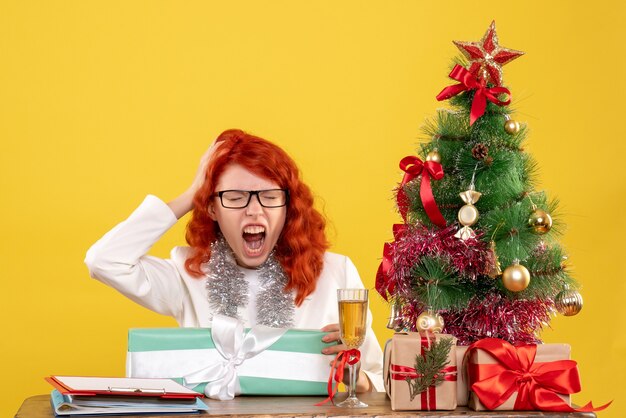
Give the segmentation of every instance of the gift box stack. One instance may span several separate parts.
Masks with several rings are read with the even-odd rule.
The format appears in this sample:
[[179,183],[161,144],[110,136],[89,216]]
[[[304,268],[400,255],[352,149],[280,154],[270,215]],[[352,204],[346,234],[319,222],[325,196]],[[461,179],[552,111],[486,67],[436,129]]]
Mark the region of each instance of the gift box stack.
[[385,345],[384,376],[386,389],[393,410],[452,410],[459,406],[467,406],[474,410],[533,410],[557,412],[586,412],[604,410],[610,403],[597,408],[590,403],[581,408],[572,408],[569,395],[579,392],[581,388],[577,365],[575,361],[570,360],[570,346],[566,344],[533,344],[514,346],[501,339],[489,338],[480,340],[469,346],[457,346],[455,336],[427,332],[401,332],[394,335]]

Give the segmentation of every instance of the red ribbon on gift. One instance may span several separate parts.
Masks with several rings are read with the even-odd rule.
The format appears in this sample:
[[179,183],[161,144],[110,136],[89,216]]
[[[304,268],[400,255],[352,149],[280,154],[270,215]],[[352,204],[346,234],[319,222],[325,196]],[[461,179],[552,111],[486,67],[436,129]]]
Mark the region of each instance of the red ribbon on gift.
[[[402,380],[413,379],[423,376],[417,373],[416,369],[412,367],[393,364],[390,364],[390,375],[393,380]],[[436,399],[436,386],[431,386],[425,391],[420,393],[421,410],[437,410]],[[431,345],[431,343],[435,336],[429,333],[420,334],[420,355],[424,356],[425,349],[428,349]],[[442,371],[443,375],[445,381],[457,381],[457,366],[447,366]]]
[[534,363],[537,345],[524,345],[516,347],[501,339],[487,338],[476,342],[468,347],[467,356],[474,350],[481,349],[485,351],[497,360],[497,364],[470,364],[468,370],[471,390],[476,394],[485,407],[491,410],[495,409],[517,392],[517,396],[514,407],[515,410],[536,410],[558,412],[586,412],[599,411],[609,407],[610,402],[596,409],[591,402],[581,408],[575,409],[568,405],[558,394],[570,394],[581,391],[580,380],[576,362],[571,360],[563,360],[541,363]]
[[[429,411],[433,411],[437,409],[437,391],[435,386],[430,386],[424,392],[420,393],[420,403],[422,410]],[[424,356],[424,350],[429,348],[434,335],[427,333],[420,334],[420,347],[421,355]],[[444,379],[453,381],[456,380],[456,367],[452,366],[444,368],[444,372],[448,369],[454,369],[454,375],[450,374],[445,376]],[[401,378],[399,379],[394,376],[392,377],[396,380],[406,380],[406,378]],[[406,367],[406,369],[412,369],[415,373],[416,371],[411,367]],[[393,373],[393,364],[390,369]],[[416,372],[414,378],[419,376]]]
[[[395,289],[395,284],[391,280],[391,272],[393,265],[392,261],[393,249],[393,243],[384,243],[383,254],[382,260],[378,268],[376,275],[375,287],[378,293],[388,302],[388,293],[393,294]],[[401,238],[404,234],[407,228],[406,224],[394,224],[393,227],[394,240],[396,241]]]
[[[417,373],[415,368],[392,364],[390,365],[391,377],[394,380],[400,380],[413,379],[423,376]],[[436,390],[435,386],[430,386],[428,389],[420,394],[421,398],[421,404],[425,410],[436,410]],[[445,381],[457,381],[457,366],[447,366],[442,370],[443,376]]]
[[[487,88],[485,79],[477,80],[475,75],[470,72],[464,67],[457,64],[450,73],[449,77],[461,83],[446,87],[436,97],[438,101],[446,100],[464,91],[476,90],[472,103],[470,114],[470,126],[485,113],[487,104],[487,100],[499,106],[509,105],[510,101],[510,91],[504,87],[497,87]],[[505,101],[499,100],[496,95],[504,93],[508,95],[509,99]]]
[[[408,378],[413,379],[423,376],[417,373],[415,368],[409,367],[392,364],[390,365],[391,375],[392,380],[405,380]],[[446,366],[442,371],[443,376],[445,381],[457,381],[457,366]]]
[[344,371],[346,364],[353,365],[357,363],[360,359],[361,354],[358,349],[352,349],[348,350],[344,350],[339,352],[333,361],[331,368],[327,387],[328,397],[324,400],[316,404],[316,406],[320,406],[330,401],[334,404],[333,400],[338,388],[338,383],[343,382]]
[[430,181],[431,177],[436,180],[440,180],[444,175],[443,169],[440,163],[433,161],[422,162],[418,157],[412,156],[407,156],[400,161],[399,166],[405,173],[397,195],[397,201],[402,217],[406,222],[406,216],[408,205],[408,199],[403,189],[406,184],[418,176],[422,176],[420,188],[420,195],[423,206],[430,220],[436,225],[442,228],[446,226],[446,222],[438,208],[433,195]]

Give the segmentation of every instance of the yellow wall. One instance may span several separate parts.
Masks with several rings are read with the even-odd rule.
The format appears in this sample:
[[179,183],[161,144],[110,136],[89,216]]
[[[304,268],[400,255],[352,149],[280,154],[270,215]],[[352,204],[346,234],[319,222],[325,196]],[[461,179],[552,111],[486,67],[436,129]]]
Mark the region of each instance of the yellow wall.
[[[528,53],[505,67],[505,79],[512,91],[517,120],[528,123],[532,131],[526,148],[540,163],[541,187],[561,200],[561,218],[569,227],[562,239],[583,289],[585,308],[577,317],[555,319],[545,341],[571,343],[583,377],[583,393],[573,398],[578,402],[616,400],[604,417],[624,417],[622,380],[626,355],[624,257],[626,187],[623,102],[625,93],[624,38],[625,5],[619,1],[598,1],[575,7],[568,1],[481,2],[369,1],[8,1],[0,1],[0,229],[1,313],[3,325],[1,343],[0,416],[12,415],[25,397],[50,391],[43,377],[49,374],[123,375],[127,328],[133,327],[175,326],[174,322],[137,306],[89,277],[83,262],[85,250],[151,192],[167,200],[184,189],[193,176],[198,158],[213,138],[225,128],[239,127],[278,142],[294,156],[332,223],[333,250],[352,256],[367,286],[372,287],[383,243],[391,238],[391,225],[398,220],[390,192],[401,177],[397,162],[416,148],[422,123],[440,106],[434,97],[446,84],[450,60],[457,52],[451,40],[478,40],[494,18],[502,45]],[[166,256],[170,247],[183,243],[183,221],[154,248],[154,255]],[[382,343],[391,334],[384,329],[388,308],[374,297],[375,328]]]

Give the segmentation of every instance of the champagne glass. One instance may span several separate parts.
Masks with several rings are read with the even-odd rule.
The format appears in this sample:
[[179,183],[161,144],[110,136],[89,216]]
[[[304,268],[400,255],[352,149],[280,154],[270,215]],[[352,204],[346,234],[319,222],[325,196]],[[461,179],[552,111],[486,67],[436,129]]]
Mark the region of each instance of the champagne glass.
[[[346,345],[348,350],[352,349],[356,349],[361,346],[365,338],[368,295],[368,289],[337,289],[339,313],[340,334],[342,342]],[[355,364],[348,364],[349,368],[349,376],[348,397],[336,406],[354,408],[367,407],[368,405],[360,401],[356,396],[356,389],[357,373]]]

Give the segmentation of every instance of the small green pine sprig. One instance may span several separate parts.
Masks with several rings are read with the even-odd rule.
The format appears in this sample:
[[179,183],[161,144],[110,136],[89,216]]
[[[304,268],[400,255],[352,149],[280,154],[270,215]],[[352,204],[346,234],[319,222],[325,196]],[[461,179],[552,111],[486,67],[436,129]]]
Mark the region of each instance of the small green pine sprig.
[[427,306],[435,311],[443,311],[451,309],[460,308],[467,305],[472,294],[466,290],[467,283],[461,277],[448,258],[441,256],[423,256],[418,263],[414,265],[411,271],[412,283],[412,299],[422,302],[423,306]]
[[432,344],[430,348],[424,349],[424,355],[416,354],[415,367],[417,377],[413,378],[407,377],[406,380],[409,386],[410,400],[412,401],[419,394],[425,391],[430,387],[440,385],[444,380],[444,375],[443,370],[449,362],[448,358],[454,339],[452,338],[443,338]]

